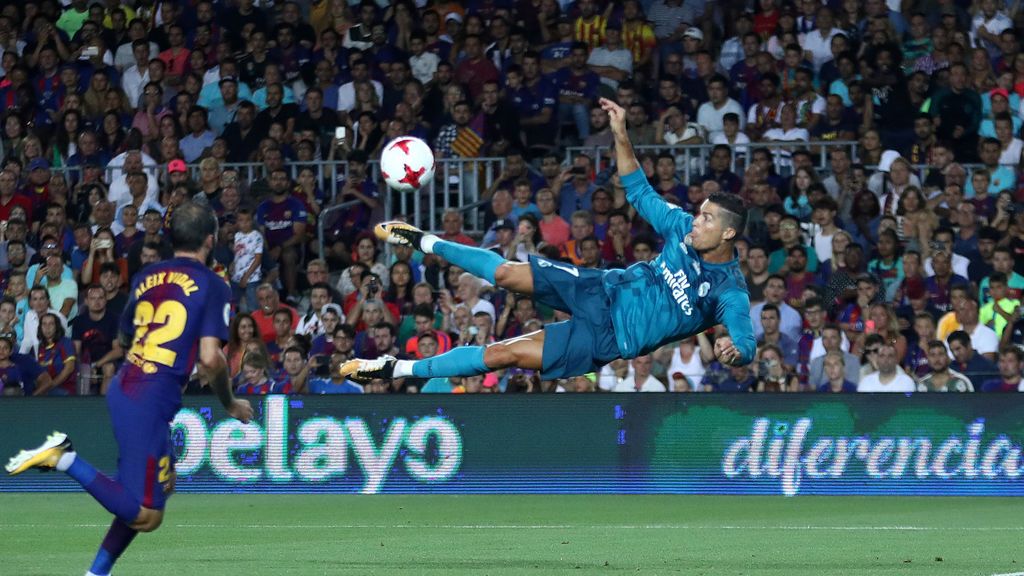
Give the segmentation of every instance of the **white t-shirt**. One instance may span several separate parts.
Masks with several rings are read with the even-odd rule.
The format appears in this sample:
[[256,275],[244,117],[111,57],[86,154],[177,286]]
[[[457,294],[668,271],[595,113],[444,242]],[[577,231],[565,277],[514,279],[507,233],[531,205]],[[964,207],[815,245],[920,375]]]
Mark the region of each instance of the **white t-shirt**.
[[887,384],[882,384],[879,377],[880,373],[876,371],[863,377],[857,387],[857,392],[887,392],[904,393],[916,391],[916,385],[913,379],[897,367],[896,377]]
[[[264,240],[261,233],[253,229],[250,233],[236,232],[234,239],[234,270],[231,278],[233,282],[239,282],[248,270],[258,255],[264,254]],[[261,271],[258,266],[249,279],[250,284],[258,282],[261,278]]]
[[[615,68],[628,74],[632,74],[633,68],[633,58],[630,50],[621,47],[617,50],[610,50],[604,47],[593,48],[586,64],[594,66],[605,66]],[[614,89],[618,87],[618,81],[603,76],[599,79],[604,84]]]
[[[953,253],[951,261],[951,266],[953,273],[964,278],[968,278],[969,276],[968,271],[970,263],[970,259],[959,254]],[[927,277],[935,275],[932,263],[932,257],[928,257],[925,261],[924,266]]]
[[716,108],[712,102],[706,102],[700,106],[697,116],[697,121],[712,137],[715,133],[723,131],[724,127],[723,116],[728,113],[735,113],[739,117],[741,130],[745,125],[745,115],[743,110],[739,103],[730,98],[724,104],[721,108]]
[[825,113],[826,105],[826,100],[819,95],[815,95],[813,99],[807,100],[802,99],[794,102],[797,112],[798,123],[802,115],[802,114],[809,106],[811,114],[822,115]]
[[432,81],[440,60],[439,56],[431,52],[425,52],[419,56],[414,55],[409,58],[409,62],[412,73],[415,78],[424,84],[427,84]]
[[833,258],[832,243],[835,234],[826,236],[821,233],[820,229],[814,233],[814,246],[817,256],[819,262],[824,262]]
[[[666,392],[666,386],[650,374],[640,388],[639,392]],[[612,392],[637,392],[635,384],[635,380],[634,376],[629,376],[617,384],[612,390]]]
[[[355,87],[353,82],[349,82],[339,87],[338,96],[337,110],[347,112],[353,109],[356,103]],[[378,101],[383,101],[383,86],[379,81],[371,80],[371,83],[377,95]]]
[[[20,354],[34,354],[35,347],[38,345],[38,331],[40,319],[38,313],[33,310],[29,309],[25,316],[23,327],[23,338],[19,350]],[[60,321],[66,333],[68,333],[68,321],[60,311],[52,308],[47,312],[55,314]]]
[[1024,150],[1024,141],[1015,137],[1008,147],[1000,154],[999,165],[1011,165],[1015,166],[1020,163],[1021,155]]
[[994,330],[982,324],[978,324],[974,330],[970,335],[972,347],[978,354],[995,353],[998,351],[999,343],[999,339]]
[[[764,140],[786,142],[809,141],[809,134],[807,130],[803,128],[797,127],[787,130],[780,127],[767,130],[764,134]],[[790,152],[786,152],[787,158]]]
[[806,51],[811,52],[813,65],[816,72],[820,70],[822,65],[832,59],[831,44],[832,37],[842,33],[837,29],[832,27],[827,36],[823,35],[819,29],[813,30],[804,35],[801,46]]
[[731,146],[734,155],[746,155],[748,151],[746,144],[751,143],[749,138],[744,132],[739,132],[736,134],[734,142],[730,142],[724,132],[716,132],[710,140],[710,144],[723,144]]

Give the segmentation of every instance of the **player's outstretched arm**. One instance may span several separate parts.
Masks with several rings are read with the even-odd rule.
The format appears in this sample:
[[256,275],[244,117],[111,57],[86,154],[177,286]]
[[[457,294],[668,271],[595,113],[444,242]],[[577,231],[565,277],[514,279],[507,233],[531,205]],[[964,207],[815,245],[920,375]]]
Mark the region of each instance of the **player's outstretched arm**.
[[716,358],[724,364],[734,366],[744,365],[752,362],[756,353],[756,340],[753,334],[753,328],[750,316],[749,296],[747,292],[737,288],[726,292],[719,298],[716,313],[716,318],[726,329],[728,335],[716,339],[714,346]]
[[222,350],[220,338],[211,337],[202,337],[200,341],[199,362],[201,374],[207,379],[211,387],[231,416],[246,423],[253,417],[253,410],[248,400],[235,398],[230,383],[227,362]]
[[657,233],[667,238],[673,230],[682,237],[692,229],[692,216],[679,208],[664,201],[649,184],[634,153],[627,131],[624,109],[614,102],[603,98],[599,101],[601,106],[609,115],[610,125],[614,137],[617,171],[625,188],[627,201],[636,208],[641,217],[651,224]]

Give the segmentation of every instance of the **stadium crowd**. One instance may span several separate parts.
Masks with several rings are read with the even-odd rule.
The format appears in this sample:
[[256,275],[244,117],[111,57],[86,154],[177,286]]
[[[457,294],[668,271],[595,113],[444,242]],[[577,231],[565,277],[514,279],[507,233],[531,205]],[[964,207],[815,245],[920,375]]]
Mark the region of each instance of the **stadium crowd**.
[[[326,393],[629,391],[1023,391],[1024,189],[1018,190],[1024,86],[1020,3],[1000,0],[721,0],[577,0],[350,2],[27,0],[0,9],[0,382],[4,396],[103,393],[125,353],[115,336],[130,277],[148,264],[172,256],[164,231],[170,212],[187,199],[211,205],[222,223],[214,263],[237,296],[226,351],[239,394]],[[470,237],[458,209],[445,211],[438,233],[446,239],[490,248],[513,260],[539,254],[587,267],[615,267],[655,258],[662,242],[628,205],[607,151],[612,139],[598,96],[612,97],[627,109],[632,142],[641,147],[641,164],[657,193],[690,212],[717,190],[741,195],[750,210],[747,232],[739,247],[759,349],[753,365],[727,368],[713,361],[713,331],[569,381],[548,382],[523,369],[463,379],[377,381],[364,387],[337,377],[339,364],[355,356],[429,357],[465,343],[483,344],[533,331],[565,316],[482,282],[439,259],[398,246],[385,249],[369,231],[392,199],[371,168],[384,143],[402,134],[425,138],[440,159],[502,158],[502,171],[485,180],[482,167],[463,174],[462,187],[479,186],[487,232]],[[324,181],[316,162],[342,162],[337,182]],[[694,171],[685,145],[705,146]],[[573,144],[596,151],[564,159]],[[186,392],[210,392],[197,378]],[[325,243],[314,234],[323,211]]]

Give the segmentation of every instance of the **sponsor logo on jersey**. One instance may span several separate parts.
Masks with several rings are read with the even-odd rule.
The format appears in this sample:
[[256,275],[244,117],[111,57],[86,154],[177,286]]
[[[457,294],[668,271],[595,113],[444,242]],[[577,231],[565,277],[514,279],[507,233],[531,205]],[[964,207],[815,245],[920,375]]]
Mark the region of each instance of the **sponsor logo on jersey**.
[[672,297],[685,315],[692,316],[693,310],[689,296],[686,291],[690,286],[690,282],[684,270],[680,270],[675,272],[671,271],[664,262],[661,263],[662,273],[664,279],[672,291]]

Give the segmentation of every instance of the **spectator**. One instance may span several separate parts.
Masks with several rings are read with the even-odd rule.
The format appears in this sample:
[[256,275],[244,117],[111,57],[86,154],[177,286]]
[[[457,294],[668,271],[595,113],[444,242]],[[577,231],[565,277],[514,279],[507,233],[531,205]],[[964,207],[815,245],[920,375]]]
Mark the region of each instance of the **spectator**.
[[966,376],[973,382],[984,382],[997,373],[996,365],[985,356],[979,353],[973,346],[971,336],[963,330],[955,330],[947,339],[948,348],[956,362],[955,369]]
[[995,362],[999,340],[994,330],[984,325],[979,323],[979,310],[978,303],[972,299],[964,299],[959,304],[955,311],[960,330],[969,335],[972,348],[989,360]]
[[933,120],[937,127],[937,135],[940,139],[952,142],[956,157],[962,159],[972,159],[975,155],[975,144],[981,119],[981,100],[978,94],[968,86],[968,71],[963,63],[953,63],[949,69],[949,87],[940,90],[933,96],[930,109]]
[[[34,279],[34,285],[44,287],[49,294],[49,300],[61,306],[57,311],[66,319],[74,319],[78,311],[78,286],[69,274],[69,267],[64,264],[60,255],[54,247],[45,258],[44,264],[40,266]],[[30,275],[32,271],[30,267]]]
[[246,354],[242,361],[238,384],[235,389],[235,395],[262,395],[278,393],[282,393],[281,385],[271,377],[270,367],[270,360],[264,355],[258,352]]
[[305,351],[295,345],[286,349],[283,353],[282,369],[274,378],[278,383],[281,393],[288,394],[306,394],[309,380],[309,373],[310,365],[306,362]]
[[795,334],[800,332],[803,323],[799,313],[792,307],[784,301],[786,290],[785,277],[778,275],[771,275],[766,282],[764,293],[764,301],[751,307],[751,317],[754,328],[755,338],[761,339],[765,332],[761,322],[761,311],[768,303],[777,307],[780,313],[780,332],[787,334]]
[[631,363],[633,370],[633,374],[619,382],[612,390],[612,392],[665,392],[666,388],[664,384],[651,375],[652,361],[650,355],[644,355],[633,359]]
[[293,336],[295,333],[293,327],[297,320],[294,310],[287,308],[280,308],[273,314],[273,340],[267,344],[270,360],[276,368],[280,368],[281,355],[283,350],[294,344]]
[[1013,319],[1013,314],[1021,305],[1020,299],[1010,299],[1006,275],[1000,272],[995,272],[986,279],[989,283],[989,295],[988,302],[979,310],[979,323],[994,330],[997,336],[1002,340],[1003,332]]
[[328,304],[332,302],[331,293],[331,287],[325,282],[317,282],[311,287],[309,295],[309,304],[307,313],[302,316],[299,321],[296,329],[296,333],[308,336],[314,338],[323,334],[325,328],[322,318],[322,314]]
[[277,292],[271,284],[263,283],[258,286],[256,292],[259,308],[251,313],[253,319],[264,342],[268,344],[274,340],[275,336],[273,325],[275,312],[283,307],[292,311],[292,332],[297,326],[299,315],[290,305],[281,303]]
[[577,135],[580,140],[585,140],[590,134],[589,113],[591,104],[597,97],[598,87],[600,83],[600,77],[587,67],[587,45],[581,42],[575,42],[570,51],[570,65],[556,72],[553,81],[558,91],[559,111],[559,120],[561,124],[571,122],[575,124]]
[[99,392],[104,395],[124,353],[120,344],[116,340],[120,311],[109,309],[104,289],[100,284],[92,284],[87,288],[86,301],[87,313],[78,315],[72,323],[72,337],[76,356],[79,360],[81,370],[90,369],[90,381],[97,375],[101,381]]
[[789,250],[793,248],[802,248],[806,254],[807,260],[806,271],[811,272],[816,272],[818,268],[817,252],[811,247],[803,244],[802,232],[800,228],[800,220],[795,215],[785,215],[779,223],[779,236],[782,246],[769,255],[769,265],[768,269],[771,274],[780,273],[788,273],[786,262],[789,257]]
[[262,278],[262,261],[264,250],[264,237],[260,232],[254,229],[254,219],[253,214],[250,210],[242,209],[237,212],[237,222],[238,230],[235,234],[233,246],[234,258],[229,269],[235,298],[242,305],[242,311],[251,312],[257,309],[256,289]]
[[267,249],[266,253],[272,261],[280,263],[282,271],[281,277],[287,294],[297,294],[297,268],[299,264],[301,246],[306,240],[305,236],[308,217],[303,203],[289,194],[291,188],[287,172],[283,169],[275,169],[271,174],[272,197],[260,204],[256,213],[258,221],[263,230]]
[[989,303],[992,299],[990,284],[995,273],[999,273],[1005,275],[1007,290],[1005,296],[1014,299],[1020,299],[1024,294],[1024,276],[1014,271],[1014,254],[1011,248],[1004,246],[994,248],[992,260],[993,273],[983,279],[979,286],[980,301],[982,305]]
[[913,379],[908,376],[897,364],[897,353],[895,348],[891,343],[883,342],[877,350],[877,360],[878,370],[862,378],[857,386],[857,392],[914,392],[917,387]]
[[843,354],[839,352],[829,352],[822,357],[824,382],[818,386],[817,392],[846,393],[857,392],[857,384],[846,378],[848,371],[845,366],[845,358]]
[[798,341],[788,334],[780,331],[780,311],[778,306],[768,303],[761,305],[760,318],[763,332],[758,342],[758,346],[774,346],[779,350],[781,361],[791,368],[797,366],[798,360]]
[[998,369],[999,378],[986,380],[981,388],[981,392],[1024,392],[1024,378],[1022,378],[1022,364],[1024,364],[1024,351],[1015,346],[1007,346],[1002,349],[999,355]]
[[945,345],[941,340],[932,340],[927,343],[928,372],[919,379],[917,386],[917,391],[922,392],[974,392],[975,388],[969,378],[963,374],[954,370],[950,366],[949,354]]
[[11,358],[15,340],[10,334],[2,334],[0,337],[0,395],[5,396],[20,396],[28,394],[25,383],[26,376],[21,371],[17,364],[12,361]]
[[45,385],[36,387],[34,395],[68,396],[77,394],[76,383],[77,361],[72,340],[65,336],[65,320],[52,311],[41,315],[39,319],[37,340],[32,347],[32,351],[38,363],[49,376],[49,380]]
[[622,43],[622,26],[616,22],[608,22],[605,27],[603,46],[596,47],[592,44],[590,54],[587,63],[591,70],[599,75],[603,84],[614,90],[620,82],[628,78],[633,72],[633,54]]
[[269,356],[259,327],[251,315],[247,313],[241,313],[234,316],[229,326],[229,338],[224,350],[228,363],[229,375],[233,378],[241,372],[241,365],[243,357],[249,352],[253,350],[257,351],[265,357]]
[[743,121],[745,114],[738,102],[728,97],[728,81],[724,76],[716,75],[708,82],[709,101],[701,105],[697,114],[697,123],[703,127],[710,137],[714,137],[718,133],[724,131],[724,115],[728,113],[736,113],[741,120],[740,129],[744,126]]

